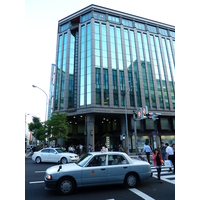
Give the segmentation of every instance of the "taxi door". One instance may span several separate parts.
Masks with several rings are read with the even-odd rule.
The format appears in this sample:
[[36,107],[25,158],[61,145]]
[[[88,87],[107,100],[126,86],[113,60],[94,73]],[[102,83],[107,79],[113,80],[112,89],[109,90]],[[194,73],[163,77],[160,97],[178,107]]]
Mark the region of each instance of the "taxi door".
[[106,183],[107,183],[107,169],[105,165],[106,161],[106,155],[98,155],[93,157],[86,167],[83,167],[82,172],[82,185],[102,185]]

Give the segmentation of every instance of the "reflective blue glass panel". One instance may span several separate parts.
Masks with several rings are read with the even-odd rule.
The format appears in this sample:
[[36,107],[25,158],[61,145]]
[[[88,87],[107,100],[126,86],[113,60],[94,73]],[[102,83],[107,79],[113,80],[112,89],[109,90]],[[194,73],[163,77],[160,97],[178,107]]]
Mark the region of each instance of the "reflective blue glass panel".
[[63,38],[61,34],[59,37],[58,55],[57,66],[56,78],[55,91],[55,96],[54,109],[57,110],[58,108],[58,95],[59,91],[60,77],[61,60],[62,54],[62,38]]

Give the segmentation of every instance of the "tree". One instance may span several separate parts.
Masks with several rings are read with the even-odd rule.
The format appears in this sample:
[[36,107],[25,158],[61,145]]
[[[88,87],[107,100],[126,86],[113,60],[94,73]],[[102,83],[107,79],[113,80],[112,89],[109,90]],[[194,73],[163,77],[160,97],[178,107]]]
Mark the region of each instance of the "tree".
[[33,116],[32,119],[33,122],[32,122],[28,124],[29,131],[33,132],[33,136],[38,139],[40,140],[44,140],[44,138],[42,134],[44,133],[43,130],[44,130],[42,122],[40,122],[40,119],[36,117]]
[[44,141],[46,137],[48,141],[52,141],[53,140],[57,141],[58,138],[62,138],[65,140],[69,139],[68,138],[68,127],[67,114],[60,114],[59,112],[54,115],[51,116],[51,119],[44,122],[40,122],[40,119],[36,117],[33,117],[33,122],[29,123],[28,125],[29,131],[33,131],[34,133],[34,137],[35,137],[41,141]]
[[[57,140],[59,138],[64,138],[62,139],[67,140],[68,138],[68,124],[69,126],[67,119],[67,114],[61,114],[59,113],[60,112],[56,113],[56,115],[52,115],[49,123],[48,120],[46,124],[48,128],[48,130],[52,130],[50,131],[52,132],[47,134],[50,136],[51,133],[51,139],[52,140]],[[51,125],[51,129],[50,127]]]

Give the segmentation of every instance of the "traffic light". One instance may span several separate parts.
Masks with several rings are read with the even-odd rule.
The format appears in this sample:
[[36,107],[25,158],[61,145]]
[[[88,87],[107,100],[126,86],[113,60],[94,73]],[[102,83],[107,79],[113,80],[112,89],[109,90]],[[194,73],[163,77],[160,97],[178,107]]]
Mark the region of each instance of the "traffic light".
[[124,133],[122,139],[125,140],[125,135]]
[[148,112],[147,117],[151,119],[153,117],[153,113],[149,113]]
[[148,114],[148,108],[149,107],[146,106],[142,107],[142,110],[143,116],[147,116]]
[[138,108],[137,111],[136,116],[137,114],[137,120],[142,120],[143,118],[143,113],[142,108]]

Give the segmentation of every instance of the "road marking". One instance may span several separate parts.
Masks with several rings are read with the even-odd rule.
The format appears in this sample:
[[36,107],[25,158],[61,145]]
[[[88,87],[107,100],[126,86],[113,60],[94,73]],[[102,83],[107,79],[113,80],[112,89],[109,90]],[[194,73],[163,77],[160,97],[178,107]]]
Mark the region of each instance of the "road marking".
[[35,184],[40,183],[44,183],[44,181],[35,181],[33,182],[29,182],[29,184]]
[[146,200],[156,200],[154,199],[142,192],[136,189],[137,188],[131,188],[133,189],[129,189],[129,190],[142,198]]
[[[161,180],[168,182],[175,185],[175,180],[170,180],[166,178],[164,177],[166,176],[160,176]],[[153,177],[157,179],[157,176],[153,175]],[[171,178],[170,176],[169,178]],[[174,176],[174,178],[175,178],[175,177]]]
[[35,171],[35,173],[45,173],[45,171]]

